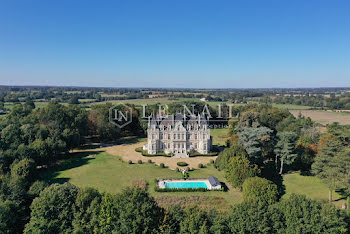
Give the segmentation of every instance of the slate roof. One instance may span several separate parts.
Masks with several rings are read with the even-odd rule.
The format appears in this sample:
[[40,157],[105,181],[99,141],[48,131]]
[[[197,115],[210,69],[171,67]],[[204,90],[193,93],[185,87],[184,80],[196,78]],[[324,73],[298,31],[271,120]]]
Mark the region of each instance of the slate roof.
[[208,180],[211,185],[212,186],[216,186],[221,185],[221,184],[217,178],[212,176],[208,177]]
[[[175,115],[169,115],[161,117],[154,117],[154,115],[150,121],[151,126],[156,126],[161,125],[165,126],[170,125],[174,126],[175,122],[181,121],[179,122],[184,122],[184,115],[179,113]],[[184,125],[191,125],[198,124],[198,116],[192,116],[186,115],[186,120]],[[199,119],[199,121],[200,125],[204,125],[208,124],[208,122],[205,118],[204,116],[200,116]]]

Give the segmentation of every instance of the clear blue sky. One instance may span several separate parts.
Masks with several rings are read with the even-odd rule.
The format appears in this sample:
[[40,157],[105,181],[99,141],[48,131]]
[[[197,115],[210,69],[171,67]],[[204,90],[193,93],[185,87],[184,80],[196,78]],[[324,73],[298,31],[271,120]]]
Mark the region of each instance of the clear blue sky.
[[323,87],[350,86],[350,1],[295,0],[291,1],[275,0],[238,1],[172,0],[109,1],[47,0],[8,0],[0,2],[0,85],[49,85],[82,86],[143,87],[231,88],[288,87]]

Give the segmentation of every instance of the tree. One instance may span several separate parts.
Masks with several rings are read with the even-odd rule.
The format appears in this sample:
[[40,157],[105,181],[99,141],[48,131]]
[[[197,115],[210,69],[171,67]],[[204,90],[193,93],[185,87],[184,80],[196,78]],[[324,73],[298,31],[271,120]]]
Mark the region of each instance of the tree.
[[40,196],[34,199],[30,207],[31,209],[31,215],[29,223],[25,227],[24,233],[65,233],[73,231],[72,223],[74,216],[75,202],[78,191],[77,187],[73,185],[68,183],[61,184],[53,184],[45,189],[40,193]]
[[252,166],[247,158],[243,156],[236,156],[231,158],[228,165],[226,166],[225,171],[225,177],[232,186],[238,188],[242,189],[243,182],[247,179],[247,178],[256,176],[260,174],[260,171],[256,164]]
[[278,192],[277,185],[270,181],[264,178],[256,177],[251,177],[253,178],[248,178],[244,181],[243,186],[243,195],[244,201],[249,202],[253,202],[265,204],[270,204],[275,203],[278,199]]
[[34,160],[25,158],[20,161],[16,162],[11,165],[11,175],[12,179],[19,180],[24,180],[28,183],[30,183],[34,178],[34,174],[36,169],[35,166]]
[[238,134],[240,139],[239,138],[239,143],[243,146],[247,153],[249,159],[252,163],[260,165],[263,161],[264,160],[264,156],[268,156],[269,152],[271,151],[272,145],[272,135],[273,131],[271,129],[264,127],[261,127],[257,128],[245,128]]
[[100,210],[101,199],[101,195],[96,189],[90,188],[84,188],[79,190],[75,201],[76,209],[74,212],[74,218],[73,223],[74,233],[95,233],[98,228],[98,218]]
[[5,201],[0,200],[0,229],[1,233],[9,233],[7,234],[14,233],[20,233],[21,231],[21,225],[19,225],[20,221],[20,215],[18,214],[19,208],[17,204],[15,202],[7,200]]
[[242,114],[237,124],[236,125],[236,129],[237,131],[241,131],[245,129],[243,128],[257,128],[261,126],[259,113],[257,112],[248,111],[243,113]]
[[209,233],[210,222],[209,220],[206,212],[201,210],[197,207],[191,207],[186,209],[185,210],[183,219],[180,224],[180,233]]
[[71,104],[80,104],[78,96],[73,96],[69,99],[68,103]]
[[297,139],[297,135],[293,132],[281,132],[283,133],[278,133],[277,135],[279,139],[277,145],[276,143],[275,151],[276,157],[275,162],[277,168],[277,163],[278,157],[280,160],[280,170],[279,174],[283,174],[283,168],[284,164],[288,165],[292,164],[297,157],[297,155],[295,152],[295,147]]
[[253,202],[244,202],[233,206],[231,211],[228,214],[228,226],[229,232],[225,233],[271,233],[271,221],[268,214],[266,205]]
[[272,205],[269,208],[270,217],[273,222],[273,233],[278,233],[282,231],[285,233],[346,233],[347,231],[346,222],[338,209],[329,204],[324,204],[307,198],[303,195],[298,195],[292,194],[292,195],[278,203]]
[[126,188],[121,194],[115,195],[105,195],[102,199],[99,226],[100,224],[101,232],[139,233],[151,233],[156,232],[163,215],[163,210],[158,206],[153,197],[150,197],[148,193],[144,189],[136,188]]
[[223,170],[229,163],[231,159],[232,158],[236,156],[247,156],[247,154],[243,147],[239,145],[233,145],[229,148],[226,148],[225,150],[220,153],[215,162],[215,164],[218,170]]
[[346,155],[348,153],[339,153],[343,148],[342,144],[338,138],[332,135],[328,134],[321,138],[319,144],[319,152],[315,159],[314,163],[312,165],[312,171],[316,176],[320,178],[328,185],[329,191],[329,201],[332,201],[332,191],[343,182],[344,178],[347,174],[343,171],[347,168],[346,162],[347,160]]

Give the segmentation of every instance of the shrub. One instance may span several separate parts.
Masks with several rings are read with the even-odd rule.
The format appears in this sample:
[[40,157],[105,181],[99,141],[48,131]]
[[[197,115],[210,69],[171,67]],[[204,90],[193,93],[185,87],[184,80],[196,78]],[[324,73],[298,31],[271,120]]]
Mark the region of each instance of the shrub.
[[135,151],[141,153],[141,155],[147,157],[151,157],[162,156],[169,157],[173,156],[173,153],[169,153],[167,154],[163,152],[161,152],[154,154],[150,154],[146,151],[148,150],[143,150],[143,148],[141,147],[137,147],[139,148],[135,148]]
[[150,159],[146,162],[151,163],[152,163],[152,160]]
[[162,168],[166,168],[165,167],[164,163],[160,163],[160,167]]
[[198,166],[198,168],[203,168],[204,167],[202,163],[199,163]]
[[190,171],[190,168],[188,167],[187,166],[186,171]]
[[155,191],[158,192],[205,192],[209,190],[205,188],[158,188],[156,185]]
[[228,164],[225,169],[225,177],[228,181],[234,187],[238,188],[242,188],[243,183],[247,178],[256,176],[260,174],[260,170],[259,169],[256,165],[254,166],[250,165],[250,163],[248,159],[244,156],[236,156],[231,158]]
[[143,148],[142,147],[138,147],[134,150],[137,152],[143,153],[141,152],[143,152]]
[[129,159],[128,164],[132,164],[132,161],[130,160]]
[[246,179],[243,184],[243,197],[245,201],[252,202],[256,202],[264,204],[270,204],[275,203],[278,199],[278,194],[277,185],[270,181],[264,178],[256,177],[252,177]]
[[212,158],[210,161],[210,164],[214,164],[214,160]]
[[182,167],[189,165],[185,162],[177,162],[177,165],[181,167]]
[[201,156],[205,157],[206,156],[210,157],[213,156],[217,156],[218,154],[218,152],[211,152],[207,154],[203,154],[198,152],[191,152],[193,153],[189,153],[189,157],[194,157]]
[[180,170],[177,166],[176,168],[176,172],[179,172]]
[[138,160],[138,164],[142,164],[142,160]]

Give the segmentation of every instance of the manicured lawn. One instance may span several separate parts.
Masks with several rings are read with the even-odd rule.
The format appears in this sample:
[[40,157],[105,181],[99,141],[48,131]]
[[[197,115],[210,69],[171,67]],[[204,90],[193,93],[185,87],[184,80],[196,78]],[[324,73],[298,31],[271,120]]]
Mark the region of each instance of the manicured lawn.
[[[105,152],[97,152],[91,151],[89,152],[77,153],[67,160],[63,160],[61,164],[43,173],[43,179],[54,182],[62,183],[67,181],[80,187],[93,187],[102,192],[118,193],[124,188],[131,185],[135,180],[143,179],[149,183],[148,189],[150,194],[162,200],[162,206],[167,206],[167,203],[173,203],[177,196],[186,202],[186,200],[194,200],[198,202],[202,200],[220,209],[227,209],[230,204],[241,202],[242,198],[241,193],[233,189],[226,192],[217,191],[207,192],[190,192],[192,193],[180,192],[162,193],[154,191],[155,181],[156,178],[182,178],[182,173],[166,168],[161,168],[151,163],[139,164],[129,164],[121,160],[120,157],[111,155]],[[190,178],[206,178],[210,176],[215,176],[221,181],[226,183],[222,172],[217,171],[211,164],[206,168],[195,170],[190,172]]]
[[[328,201],[328,189],[326,185],[318,178],[313,176],[303,176],[298,173],[294,173],[290,174],[283,175],[283,183],[286,189],[286,192],[283,198],[287,197],[292,193],[305,195],[310,198],[318,200],[323,200]],[[337,200],[333,203],[338,206],[345,202],[340,194],[333,192],[333,200]]]
[[228,137],[229,128],[219,128],[217,129],[211,129],[211,135],[213,138],[213,145],[226,145],[226,141]]

